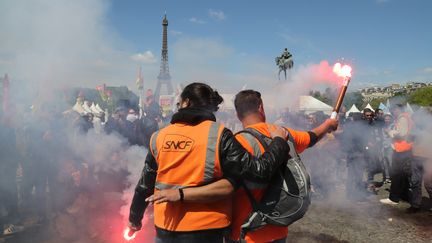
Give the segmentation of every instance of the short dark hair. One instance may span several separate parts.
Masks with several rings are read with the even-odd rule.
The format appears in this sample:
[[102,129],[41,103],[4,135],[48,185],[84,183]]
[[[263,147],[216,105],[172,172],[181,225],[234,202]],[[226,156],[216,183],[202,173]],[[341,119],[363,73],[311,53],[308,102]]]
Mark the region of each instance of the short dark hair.
[[260,92],[252,90],[243,90],[238,93],[235,97],[234,104],[237,114],[237,115],[240,120],[244,118],[247,114],[258,112],[259,108],[262,103],[261,95]]
[[213,111],[218,111],[218,105],[222,103],[223,99],[218,92],[212,89],[209,85],[202,83],[195,82],[188,85],[184,88],[180,96],[182,100],[188,99],[191,107],[198,107],[206,109]]

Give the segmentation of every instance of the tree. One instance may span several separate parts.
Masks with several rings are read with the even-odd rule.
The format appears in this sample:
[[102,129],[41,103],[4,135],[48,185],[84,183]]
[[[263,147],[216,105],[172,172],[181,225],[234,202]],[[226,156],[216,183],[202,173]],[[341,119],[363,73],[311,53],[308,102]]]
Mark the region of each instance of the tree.
[[322,93],[319,91],[310,91],[309,94],[315,98],[329,105],[333,105],[335,102],[336,98],[336,94],[337,90],[335,89],[333,90],[329,88],[326,88],[324,92]]
[[426,87],[418,90],[409,95],[408,100],[408,102],[421,106],[432,106],[432,87]]
[[360,92],[356,91],[354,92],[347,92],[344,99],[343,105],[349,109],[354,103],[358,108],[362,107],[363,101],[363,97]]

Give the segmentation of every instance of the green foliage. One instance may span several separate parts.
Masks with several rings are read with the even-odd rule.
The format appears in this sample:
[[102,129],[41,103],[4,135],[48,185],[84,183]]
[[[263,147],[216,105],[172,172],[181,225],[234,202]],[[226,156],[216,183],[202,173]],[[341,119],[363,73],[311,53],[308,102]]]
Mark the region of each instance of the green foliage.
[[432,106],[432,87],[426,87],[418,90],[409,95],[408,100],[410,103],[415,104],[421,106]]
[[320,91],[310,91],[309,94],[310,95],[319,100],[329,105],[333,106],[336,100],[337,96],[337,90],[335,89],[333,90],[329,88],[326,88],[324,92],[321,93]]
[[354,104],[355,104],[357,108],[361,109],[361,108],[363,104],[363,98],[360,92],[356,91],[354,92],[347,92],[344,98],[344,100],[343,105],[348,109]]

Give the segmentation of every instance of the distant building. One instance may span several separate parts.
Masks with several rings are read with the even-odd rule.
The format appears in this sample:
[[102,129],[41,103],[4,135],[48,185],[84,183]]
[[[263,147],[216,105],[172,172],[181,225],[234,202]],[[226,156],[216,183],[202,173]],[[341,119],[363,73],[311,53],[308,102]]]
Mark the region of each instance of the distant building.
[[154,97],[157,103],[159,103],[164,114],[166,114],[173,110],[174,104],[174,89],[172,84],[169,70],[168,59],[168,33],[167,29],[168,25],[168,21],[165,13],[162,23],[163,29],[162,48],[161,57],[160,72],[157,78],[158,80],[154,94]]
[[366,102],[370,102],[372,100],[380,98],[383,99],[389,98],[397,94],[409,94],[421,88],[429,86],[432,86],[431,82],[427,83],[417,82],[408,82],[404,85],[398,84],[393,84],[389,86],[380,87],[374,86],[376,87],[368,87],[361,89],[360,90],[361,95],[363,96],[363,100]]

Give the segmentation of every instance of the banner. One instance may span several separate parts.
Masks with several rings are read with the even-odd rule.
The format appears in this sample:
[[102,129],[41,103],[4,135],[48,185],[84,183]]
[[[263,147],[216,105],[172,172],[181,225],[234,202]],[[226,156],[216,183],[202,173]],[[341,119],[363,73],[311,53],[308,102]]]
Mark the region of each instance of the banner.
[[173,111],[174,107],[174,95],[160,95],[159,102],[160,108],[161,106],[162,113],[166,115],[167,114]]

